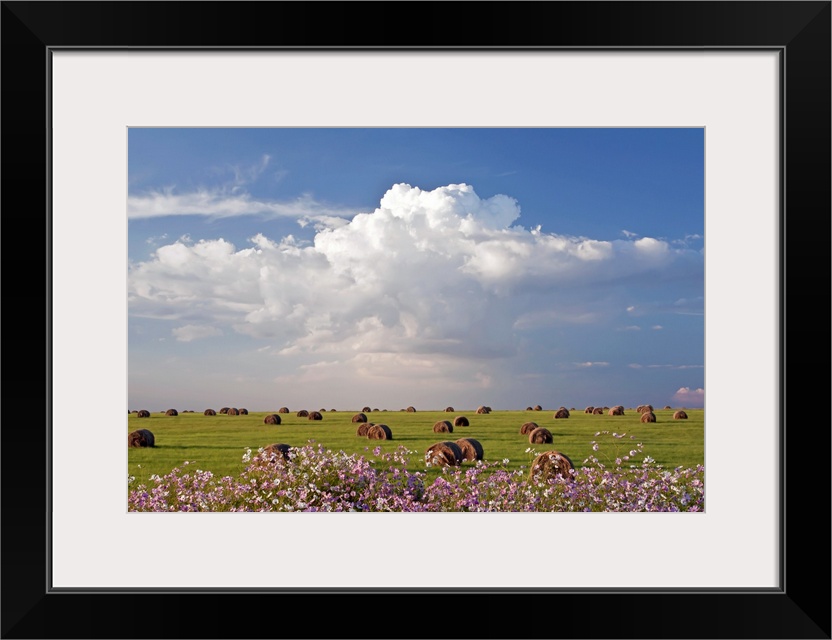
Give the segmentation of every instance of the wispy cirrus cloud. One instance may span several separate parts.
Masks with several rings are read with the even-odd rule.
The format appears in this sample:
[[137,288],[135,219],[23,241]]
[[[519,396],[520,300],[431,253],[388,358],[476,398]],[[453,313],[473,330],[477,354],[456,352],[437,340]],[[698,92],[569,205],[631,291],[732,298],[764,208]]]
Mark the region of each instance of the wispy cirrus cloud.
[[134,219],[173,216],[193,215],[220,218],[249,215],[254,215],[268,218],[285,217],[310,220],[333,218],[341,220],[352,217],[356,211],[343,207],[326,204],[318,201],[310,194],[305,194],[292,200],[280,201],[259,199],[244,191],[224,188],[204,189],[183,193],[177,193],[174,186],[162,190],[158,190],[128,197],[128,218]]

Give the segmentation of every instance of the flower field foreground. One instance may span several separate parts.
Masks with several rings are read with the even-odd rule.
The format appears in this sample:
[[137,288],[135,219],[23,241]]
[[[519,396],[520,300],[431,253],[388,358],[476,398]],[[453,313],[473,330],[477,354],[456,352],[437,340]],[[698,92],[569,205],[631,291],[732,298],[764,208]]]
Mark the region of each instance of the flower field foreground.
[[[470,466],[443,466],[441,475],[428,482],[425,472],[407,472],[408,458],[416,453],[400,446],[395,452],[383,454],[377,446],[369,457],[326,450],[322,445],[311,444],[272,454],[262,450],[252,456],[250,449],[242,456],[245,467],[238,477],[216,477],[210,472],[197,469],[187,462],[164,476],[152,475],[149,484],[135,485],[135,477],[129,477],[128,510],[132,512],[538,512],[702,512],[704,508],[704,468],[665,470],[647,456],[641,457],[642,445],[633,443],[622,455],[618,451],[605,463],[593,455],[569,477],[534,475],[527,471],[507,471],[503,463],[478,461]],[[612,437],[618,450],[625,434],[598,432]],[[593,450],[599,452],[601,445],[593,441]]]

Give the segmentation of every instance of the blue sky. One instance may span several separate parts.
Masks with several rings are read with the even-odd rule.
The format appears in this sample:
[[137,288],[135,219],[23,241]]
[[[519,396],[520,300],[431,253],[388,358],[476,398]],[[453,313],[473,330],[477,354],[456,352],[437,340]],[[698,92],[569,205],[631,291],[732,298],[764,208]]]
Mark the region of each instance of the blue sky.
[[704,129],[459,128],[453,129],[317,128],[140,128],[128,130],[128,200],[129,408],[196,410],[232,405],[262,412],[280,407],[352,410],[367,405],[395,410],[411,405],[418,409],[467,408],[520,409],[540,403],[545,408],[652,404],[704,407]]

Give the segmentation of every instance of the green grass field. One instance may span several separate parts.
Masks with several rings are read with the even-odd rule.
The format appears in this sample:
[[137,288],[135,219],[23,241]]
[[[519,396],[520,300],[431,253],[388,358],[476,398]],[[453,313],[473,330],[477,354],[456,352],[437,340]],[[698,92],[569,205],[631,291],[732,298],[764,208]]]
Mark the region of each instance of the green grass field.
[[[537,411],[496,411],[481,416],[472,410],[449,413],[441,411],[381,411],[366,413],[370,422],[387,424],[392,432],[392,440],[372,440],[356,435],[358,424],[350,422],[356,411],[326,411],[319,422],[293,414],[280,414],[281,425],[264,425],[264,417],[272,412],[253,412],[247,415],[204,416],[202,412],[167,416],[162,413],[151,413],[150,417],[140,418],[131,413],[128,417],[128,432],[142,428],[150,430],[155,436],[155,448],[128,448],[128,474],[136,477],[137,483],[146,483],[151,473],[163,476],[187,461],[218,476],[236,476],[244,467],[242,457],[248,447],[256,454],[258,448],[274,443],[302,446],[312,441],[334,451],[363,454],[379,445],[385,453],[404,446],[413,452],[408,471],[425,471],[424,451],[434,443],[468,437],[480,441],[486,462],[509,460],[508,469],[529,468],[533,454],[553,449],[566,454],[577,468],[593,453],[603,462],[628,453],[634,443],[643,443],[643,454],[632,462],[639,464],[646,454],[666,468],[691,468],[704,463],[704,410],[686,409],[688,420],[673,420],[673,410],[655,409],[656,423],[641,423],[635,408],[626,408],[623,416],[585,414],[583,408],[570,411],[570,418],[554,419],[556,409]],[[553,436],[552,444],[530,444],[528,436],[520,433],[521,425],[530,420],[549,430]],[[452,420],[461,415],[467,417],[471,425],[454,427],[453,433],[433,433],[433,425],[440,420]],[[601,430],[625,435],[622,439],[594,435]],[[592,440],[602,445],[599,451],[592,452]],[[429,476],[439,474],[439,469],[428,470]]]

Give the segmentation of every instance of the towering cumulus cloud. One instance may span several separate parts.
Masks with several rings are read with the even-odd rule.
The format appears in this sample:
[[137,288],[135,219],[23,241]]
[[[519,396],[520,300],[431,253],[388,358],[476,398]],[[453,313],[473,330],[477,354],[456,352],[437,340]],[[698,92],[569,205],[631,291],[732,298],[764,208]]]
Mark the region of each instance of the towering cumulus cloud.
[[385,353],[416,360],[428,356],[486,359],[511,356],[518,347],[518,335],[525,331],[574,323],[611,322],[609,314],[622,312],[634,300],[618,298],[623,282],[683,282],[695,275],[701,279],[703,260],[702,253],[678,248],[663,240],[647,238],[604,241],[558,235],[516,225],[522,214],[518,201],[504,194],[482,199],[469,184],[452,184],[428,191],[406,184],[395,184],[383,195],[375,211],[358,213],[351,220],[337,219],[319,221],[313,243],[301,243],[291,236],[271,240],[265,230],[251,239],[251,246],[238,248],[221,239],[176,242],[158,249],[151,260],[131,266],[129,277],[130,307],[133,316],[174,319],[182,326],[176,334],[180,340],[217,339],[235,332],[268,340],[273,353],[283,355],[317,353],[319,358],[344,362],[356,354],[383,359]]

